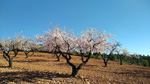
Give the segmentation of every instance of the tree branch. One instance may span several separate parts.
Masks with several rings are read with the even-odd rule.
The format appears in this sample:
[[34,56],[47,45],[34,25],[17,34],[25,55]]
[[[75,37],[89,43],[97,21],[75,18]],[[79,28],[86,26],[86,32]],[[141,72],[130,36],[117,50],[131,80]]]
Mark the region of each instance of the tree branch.
[[3,51],[3,57],[7,60],[5,61],[9,61],[9,52],[5,53],[7,52]]

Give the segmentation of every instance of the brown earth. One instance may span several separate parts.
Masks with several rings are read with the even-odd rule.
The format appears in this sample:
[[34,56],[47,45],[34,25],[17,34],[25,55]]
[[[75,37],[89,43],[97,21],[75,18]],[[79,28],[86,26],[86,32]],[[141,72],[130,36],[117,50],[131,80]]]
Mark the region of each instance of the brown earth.
[[[8,66],[8,62],[2,57],[2,52],[0,52],[0,84],[26,84],[150,84],[150,68],[134,65],[125,64],[121,65],[120,66],[118,62],[109,61],[108,66],[109,67],[104,67],[104,64],[102,60],[95,59],[91,58],[87,64],[79,71],[76,77],[70,77],[71,71],[71,67],[66,63],[65,59],[61,57],[60,60],[60,62],[56,61],[56,57],[54,55],[46,53],[41,53],[37,52],[33,55],[31,57],[30,55],[28,59],[26,58],[24,53],[20,52],[14,60],[13,63],[13,67],[11,68],[5,67]],[[81,63],[80,57],[78,56],[72,56],[72,60],[71,61],[77,65],[80,63]]]

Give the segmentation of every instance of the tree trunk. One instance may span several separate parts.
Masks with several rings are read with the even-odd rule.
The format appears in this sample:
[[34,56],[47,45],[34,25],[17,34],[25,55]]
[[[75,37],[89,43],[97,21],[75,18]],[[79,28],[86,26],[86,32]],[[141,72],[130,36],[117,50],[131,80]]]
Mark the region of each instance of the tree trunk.
[[[67,62],[72,68],[72,72],[71,76],[74,77],[76,76],[78,72],[82,67],[83,66],[87,63],[90,58],[91,54],[90,52],[89,54],[85,61],[84,61],[83,57],[85,56],[82,56],[81,61],[82,59],[82,63],[76,68],[76,66],[70,62],[71,57],[70,54],[71,53],[67,53],[66,55],[60,51],[59,51],[63,58],[64,57],[65,58]],[[68,54],[69,57],[67,57]],[[60,56],[59,55],[59,57],[60,57]]]
[[12,60],[9,60],[9,66],[7,67],[12,67]]
[[26,58],[28,58],[28,53],[24,53],[26,54]]
[[74,77],[75,77],[75,74],[76,76],[79,70],[75,67],[72,67],[72,72],[71,76]]
[[29,52],[24,52],[26,56],[27,59],[28,57]]
[[56,57],[57,57],[57,61],[60,61],[60,58],[61,54],[57,55],[59,54],[55,53]]
[[60,61],[59,55],[58,57],[56,54],[57,60],[58,61]]
[[103,62],[105,63],[105,67],[107,67],[107,62]]

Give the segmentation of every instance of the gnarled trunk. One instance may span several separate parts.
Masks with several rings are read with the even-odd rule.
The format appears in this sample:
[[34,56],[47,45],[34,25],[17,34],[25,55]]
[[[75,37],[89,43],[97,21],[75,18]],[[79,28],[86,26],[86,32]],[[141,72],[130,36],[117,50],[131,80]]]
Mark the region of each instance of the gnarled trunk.
[[61,52],[58,56],[58,51],[57,53],[55,49],[54,55],[56,56],[58,62],[59,61],[60,61]]
[[[81,59],[82,61],[82,63],[77,67],[72,63],[70,61],[71,58],[70,53],[67,53],[66,55],[60,51],[60,54],[63,55],[61,56],[65,58],[67,62],[72,68],[72,72],[71,76],[74,77],[76,76],[78,72],[82,67],[83,66],[87,63],[90,58],[91,54],[90,52],[89,54],[85,61],[84,62],[83,56],[84,58],[83,54]],[[67,57],[68,56],[70,57]]]
[[28,57],[28,53],[25,53],[26,57],[27,59]]
[[60,58],[61,54],[57,55],[59,54],[55,53],[56,57],[57,57],[57,61],[60,61]]
[[80,69],[75,68],[77,67],[72,67],[72,72],[71,76],[75,77],[76,74],[77,76],[77,74],[79,70]]
[[9,62],[9,66],[7,67],[12,67],[12,60],[7,61]]
[[57,61],[60,61],[60,59],[58,55],[57,57]]
[[12,67],[12,63],[14,58],[17,56],[18,52],[17,50],[15,51],[14,49],[13,53],[14,51],[14,56],[11,57],[9,54],[10,51],[6,52],[7,51],[3,51],[3,57],[4,57],[7,62],[8,60],[9,66],[7,67]]
[[[102,58],[105,65],[104,67],[107,67],[107,63],[109,60],[109,58],[105,59],[107,58],[103,55],[101,55]],[[110,57],[110,56],[109,55],[109,57]]]
[[24,52],[26,56],[27,59],[28,57],[29,52],[27,51]]
[[104,62],[105,66],[106,68],[107,66],[107,62]]

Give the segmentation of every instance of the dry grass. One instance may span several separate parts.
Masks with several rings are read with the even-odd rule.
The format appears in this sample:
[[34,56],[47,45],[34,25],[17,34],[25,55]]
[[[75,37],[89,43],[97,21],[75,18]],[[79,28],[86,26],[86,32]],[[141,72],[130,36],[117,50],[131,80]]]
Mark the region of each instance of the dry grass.
[[[102,60],[92,59],[90,59],[88,63],[81,69],[75,78],[69,76],[71,73],[71,67],[66,63],[64,58],[61,57],[60,60],[62,61],[58,62],[56,61],[57,59],[52,54],[44,53],[36,53],[32,56],[31,56],[27,59],[25,58],[25,54],[21,52],[18,55],[14,60],[13,65],[13,67],[11,68],[5,67],[8,66],[7,60],[6,62],[4,58],[2,58],[2,54],[0,51],[0,83],[17,84],[64,84],[111,84],[150,84],[150,68],[135,65],[131,65],[125,64],[121,66],[118,62],[115,62],[109,61],[108,67],[104,67],[103,68],[104,64]],[[77,65],[81,62],[80,57],[76,56],[72,56],[73,61],[72,59],[71,61]]]

